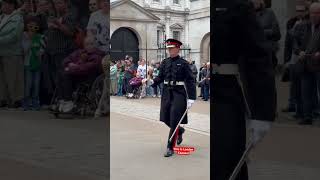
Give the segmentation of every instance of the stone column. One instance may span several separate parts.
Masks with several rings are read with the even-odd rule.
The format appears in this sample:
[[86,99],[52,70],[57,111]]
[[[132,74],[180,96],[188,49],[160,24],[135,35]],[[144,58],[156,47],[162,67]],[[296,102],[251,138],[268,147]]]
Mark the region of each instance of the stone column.
[[166,27],[165,31],[167,32],[165,32],[166,36],[167,39],[171,37],[170,28],[170,19],[169,14],[166,14],[165,21],[166,25],[165,29]]

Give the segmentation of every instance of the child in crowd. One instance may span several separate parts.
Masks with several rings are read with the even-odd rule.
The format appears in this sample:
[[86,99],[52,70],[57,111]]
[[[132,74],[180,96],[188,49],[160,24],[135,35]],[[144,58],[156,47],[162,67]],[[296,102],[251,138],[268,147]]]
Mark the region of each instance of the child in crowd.
[[110,64],[110,96],[116,95],[117,93],[117,64],[116,66],[115,62],[111,61]]
[[23,106],[24,110],[31,110],[29,109],[39,110],[40,108],[39,96],[40,76],[40,71],[41,59],[44,52],[45,45],[44,36],[39,33],[40,28],[40,24],[38,18],[34,17],[29,17],[27,20],[27,30],[24,34],[23,44],[24,54],[25,76],[25,94]]
[[122,62],[125,62],[121,60],[119,64],[118,62],[119,67],[118,65],[119,69],[118,67],[118,75],[117,73],[118,77],[117,92],[118,97],[119,96],[123,96],[123,82],[125,67],[124,68],[124,63]]
[[153,94],[153,92],[151,90],[151,84],[153,84],[153,68],[149,67],[147,75],[147,78],[143,79],[142,82],[142,88],[141,97],[152,96]]

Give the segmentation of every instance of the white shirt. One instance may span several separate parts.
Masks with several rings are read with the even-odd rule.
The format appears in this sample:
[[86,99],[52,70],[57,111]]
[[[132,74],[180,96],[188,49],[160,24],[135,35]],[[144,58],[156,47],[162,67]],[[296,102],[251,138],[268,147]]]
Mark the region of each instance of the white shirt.
[[110,48],[109,41],[110,43],[109,24],[109,16],[103,13],[102,10],[99,10],[91,14],[90,18],[88,23],[87,30],[96,32],[95,33],[95,37],[97,45],[99,49],[105,52],[109,51],[109,46]]
[[140,74],[140,77],[145,78],[146,78],[146,69],[147,71],[146,65],[139,65],[137,70]]

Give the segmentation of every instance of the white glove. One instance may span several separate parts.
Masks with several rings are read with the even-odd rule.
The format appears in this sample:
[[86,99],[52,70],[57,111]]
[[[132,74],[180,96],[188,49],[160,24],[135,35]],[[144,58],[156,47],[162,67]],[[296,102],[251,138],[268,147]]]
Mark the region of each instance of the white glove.
[[187,107],[189,110],[194,102],[194,100],[188,99],[187,103]]
[[249,125],[249,130],[251,133],[254,146],[261,141],[270,129],[271,128],[272,122],[257,120],[250,120]]

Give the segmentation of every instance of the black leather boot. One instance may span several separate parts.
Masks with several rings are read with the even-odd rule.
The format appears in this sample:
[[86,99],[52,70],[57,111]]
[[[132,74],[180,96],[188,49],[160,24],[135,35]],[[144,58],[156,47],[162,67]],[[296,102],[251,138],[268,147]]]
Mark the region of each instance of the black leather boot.
[[164,157],[171,157],[174,153],[173,149],[169,148],[167,148],[166,153],[165,151]]
[[182,127],[179,127],[178,133],[177,144],[180,145],[182,143],[183,139],[183,137],[182,136],[185,131],[186,130]]

